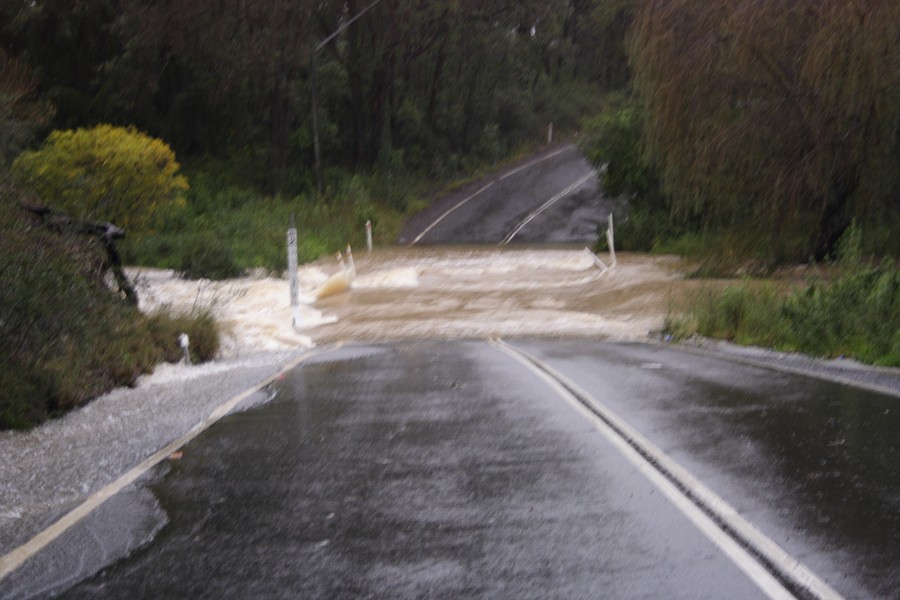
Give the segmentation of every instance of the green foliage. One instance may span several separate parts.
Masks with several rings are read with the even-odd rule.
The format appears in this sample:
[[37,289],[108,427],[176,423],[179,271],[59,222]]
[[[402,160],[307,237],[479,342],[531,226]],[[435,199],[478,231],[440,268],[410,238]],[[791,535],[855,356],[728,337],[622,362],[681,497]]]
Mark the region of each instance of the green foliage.
[[[364,5],[309,1],[177,0],[149,3],[143,0],[97,0],[90,2],[0,2],[0,45],[24,59],[43,80],[41,92],[58,107],[54,126],[61,130],[103,122],[130,123],[172,144],[183,160],[212,159],[227,162],[234,186],[254,188],[262,194],[301,195],[313,188],[312,67],[311,40],[324,40]],[[626,29],[634,11],[632,0],[504,0],[488,3],[398,1],[380,2],[317,52],[319,136],[325,166],[347,170],[384,168],[385,161],[411,171],[441,178],[458,177],[484,161],[502,158],[523,145],[543,140],[551,120],[558,134],[573,131],[582,117],[590,113],[601,91],[624,86],[628,71],[623,49]]]
[[187,334],[190,340],[189,349],[192,363],[204,362],[214,359],[220,350],[221,335],[220,328],[209,308],[197,307],[187,312],[173,314],[166,310],[159,310],[147,316],[147,326],[152,343],[161,353],[160,360],[174,363],[183,359],[183,352],[177,341],[182,332]]
[[833,280],[814,278],[803,289],[788,291],[771,285],[748,281],[739,286],[730,286],[721,291],[707,290],[698,295],[686,313],[669,317],[666,327],[669,333],[679,337],[685,337],[695,332],[705,336],[729,339],[741,344],[755,345],[830,357],[847,356],[871,363],[889,366],[900,366],[900,269],[890,260],[876,266],[868,266],[854,258],[852,246],[856,244],[853,233],[843,243],[847,257],[834,267],[838,274]]
[[621,221],[615,232],[620,249],[650,251],[667,242],[684,231],[684,227],[671,219],[666,198],[661,190],[655,166],[650,163],[644,151],[644,117],[640,102],[634,96],[620,92],[613,92],[605,97],[597,115],[584,121],[582,137],[579,142],[581,150],[600,172],[600,182],[603,192],[609,197],[624,197],[627,201],[627,217]]
[[28,427],[56,414],[79,406],[114,387],[132,384],[137,376],[151,370],[159,361],[180,359],[176,333],[188,331],[199,359],[211,359],[218,348],[218,332],[215,323],[208,314],[172,317],[161,315],[148,319],[110,290],[94,266],[102,260],[102,250],[96,242],[82,236],[72,237],[50,232],[31,220],[16,205],[17,193],[3,188],[0,192],[0,280],[5,282],[0,288],[0,429]]
[[596,72],[592,73],[592,78],[602,83],[604,88],[610,90],[623,88],[627,86],[630,74],[626,48],[626,36],[639,3],[637,0],[602,0],[587,4],[588,20],[587,35],[591,37],[589,42],[580,44],[585,49],[582,51],[593,54],[589,67]]
[[189,277],[219,278],[236,276],[242,271],[259,268],[278,273],[286,268],[285,234],[292,213],[298,230],[298,253],[301,261],[311,261],[345,247],[349,242],[355,249],[365,246],[365,221],[372,220],[376,245],[392,243],[398,233],[406,210],[417,205],[426,190],[426,180],[396,171],[349,174],[333,169],[327,178],[331,184],[321,199],[313,194],[288,197],[263,195],[250,189],[229,185],[218,188],[210,177],[198,171],[191,176],[196,183],[189,192],[186,209],[152,233],[129,236],[123,243],[123,258],[128,263],[174,269]]
[[52,132],[39,150],[23,153],[13,164],[12,175],[19,184],[34,191],[52,206],[83,218],[112,222],[130,231],[150,231],[165,214],[184,207],[183,193],[188,189],[187,179],[178,173],[179,166],[171,149],[162,141],[148,136],[133,129],[102,125],[87,129]]
[[235,261],[232,250],[223,240],[206,233],[190,236],[178,251],[180,258],[176,271],[180,277],[191,279],[202,279],[221,280],[240,276],[242,271]]
[[643,150],[643,116],[639,102],[633,97],[620,92],[607,95],[603,100],[601,110],[597,116],[584,120],[583,135],[579,142],[580,147],[589,161],[601,171],[601,184],[605,193],[611,196],[627,195],[636,198],[638,203],[654,201],[647,195],[658,194],[658,184],[653,170],[646,160]]
[[785,315],[782,309],[783,293],[773,285],[755,285],[749,281],[739,286],[730,286],[719,292],[707,292],[701,295],[695,315],[698,332],[708,336],[727,339],[744,344],[771,347],[779,346],[779,341],[785,334],[790,333],[790,328],[785,321]]
[[898,247],[888,232],[897,223],[896,206],[900,177],[900,51],[895,23],[900,22],[900,2],[881,0],[863,3],[808,0],[786,3],[779,0],[665,0],[642,3],[635,17],[629,46],[635,86],[644,106],[646,144],[659,168],[671,213],[682,222],[700,221],[703,230],[727,231],[753,253],[759,251],[775,262],[823,258],[832,252],[842,232],[855,217],[882,244],[874,248],[881,253]]
[[12,163],[13,159],[25,149],[31,142],[36,129],[43,125],[53,113],[52,107],[37,98],[37,80],[26,65],[10,56],[0,47],[0,172],[5,172]]

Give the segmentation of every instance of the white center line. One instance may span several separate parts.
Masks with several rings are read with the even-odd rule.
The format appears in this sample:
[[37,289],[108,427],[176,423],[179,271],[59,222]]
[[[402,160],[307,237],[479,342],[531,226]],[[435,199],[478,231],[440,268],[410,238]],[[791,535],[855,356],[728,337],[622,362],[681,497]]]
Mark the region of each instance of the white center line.
[[531,221],[545,210],[559,200],[563,198],[583,184],[591,178],[597,175],[592,171],[547,201],[537,209],[530,214],[499,243],[499,245],[506,245]]
[[410,245],[416,244],[430,231],[453,212],[486,190],[493,186],[496,182],[501,181],[525,169],[556,156],[565,151],[571,148],[571,146],[566,146],[547,155],[524,164],[508,172],[496,179],[491,181],[469,196],[465,198],[443,213],[417,236],[413,240]]

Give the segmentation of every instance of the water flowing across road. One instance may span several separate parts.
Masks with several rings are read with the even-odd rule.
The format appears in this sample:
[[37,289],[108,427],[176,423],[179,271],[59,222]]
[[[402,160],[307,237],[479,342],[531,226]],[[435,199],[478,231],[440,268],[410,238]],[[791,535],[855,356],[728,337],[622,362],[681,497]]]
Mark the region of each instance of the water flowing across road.
[[389,248],[356,257],[357,275],[346,292],[316,301],[314,290],[338,267],[329,260],[300,268],[301,305],[299,327],[293,327],[287,280],[271,278],[247,278],[218,283],[180,280],[168,272],[146,271],[141,275],[143,308],[150,311],[160,303],[187,310],[197,302],[210,307],[226,328],[225,354],[233,356],[265,350],[285,350],[341,340],[446,339],[518,335],[564,337],[598,337],[615,340],[640,340],[661,327],[672,294],[693,283],[684,281],[675,258],[620,254],[616,268],[604,273],[588,250],[570,248],[548,249],[526,248],[431,247]]

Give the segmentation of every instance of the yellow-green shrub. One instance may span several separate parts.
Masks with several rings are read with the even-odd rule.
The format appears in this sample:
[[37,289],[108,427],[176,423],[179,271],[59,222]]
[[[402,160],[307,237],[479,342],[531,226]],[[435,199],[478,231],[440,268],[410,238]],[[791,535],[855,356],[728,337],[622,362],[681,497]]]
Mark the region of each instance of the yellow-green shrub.
[[49,205],[83,218],[112,222],[128,230],[145,231],[152,229],[156,219],[167,212],[184,206],[184,193],[188,188],[187,178],[180,175],[174,152],[162,141],[148,136],[131,127],[127,128],[101,125],[92,128],[51,132],[39,150],[22,153],[13,164],[12,174],[17,183],[34,191]]

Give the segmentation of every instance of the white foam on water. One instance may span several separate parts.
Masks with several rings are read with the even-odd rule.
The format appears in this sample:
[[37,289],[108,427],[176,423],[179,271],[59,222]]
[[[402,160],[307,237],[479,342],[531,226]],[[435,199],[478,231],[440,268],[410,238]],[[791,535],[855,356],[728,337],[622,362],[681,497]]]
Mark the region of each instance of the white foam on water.
[[222,357],[244,357],[256,352],[288,350],[313,346],[316,341],[413,337],[516,335],[596,335],[614,339],[636,339],[659,327],[664,315],[664,301],[659,300],[678,276],[662,258],[620,255],[618,267],[607,272],[599,268],[592,255],[580,249],[438,248],[387,248],[356,260],[358,274],[347,291],[316,306],[315,291],[339,269],[330,258],[299,268],[300,305],[293,310],[289,304],[288,280],[259,276],[220,282],[185,281],[175,278],[170,271],[142,271],[139,294],[143,311],[167,304],[176,310],[189,310],[194,306],[210,307],[225,329]]
[[514,273],[525,270],[584,271],[594,266],[593,259],[582,251],[552,250],[499,251],[464,252],[428,261],[427,269],[445,272],[452,275],[471,276]]
[[[271,365],[273,361],[273,356],[278,357],[282,355],[260,352],[240,358],[218,360],[195,365],[164,363],[157,365],[152,373],[141,375],[137,380],[135,388],[151,388],[155,386],[178,382],[184,382],[219,374],[228,373],[237,368],[253,368]],[[285,357],[290,355],[284,353]]]
[[317,267],[305,267],[297,271],[301,304],[295,309],[290,306],[289,282],[285,279],[248,277],[217,282],[205,280],[186,280],[175,277],[171,271],[159,270],[136,270],[141,310],[148,313],[165,307],[176,313],[187,312],[198,308],[211,310],[223,329],[221,357],[233,357],[261,351],[277,351],[311,347],[315,345],[311,337],[297,331],[335,322],[336,316],[326,315],[311,306],[314,288],[327,278],[327,274]]
[[419,277],[422,267],[401,267],[377,271],[373,273],[359,276],[353,281],[352,287],[362,289],[385,288],[414,288],[419,286]]

